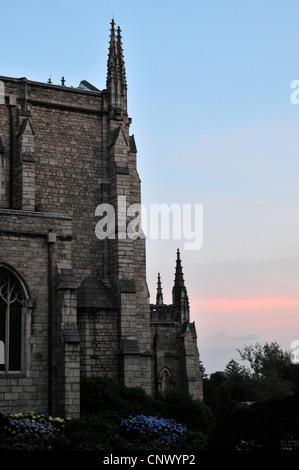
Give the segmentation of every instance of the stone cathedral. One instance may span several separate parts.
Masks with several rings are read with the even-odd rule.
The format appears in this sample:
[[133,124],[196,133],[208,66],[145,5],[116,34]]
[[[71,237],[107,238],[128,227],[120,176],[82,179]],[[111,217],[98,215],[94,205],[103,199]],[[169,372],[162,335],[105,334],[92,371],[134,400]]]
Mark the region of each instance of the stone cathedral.
[[80,415],[80,376],[108,376],[125,385],[142,387],[148,394],[154,395],[158,390],[180,389],[202,400],[202,383],[195,325],[190,322],[189,301],[184,281],[180,252],[176,253],[172,305],[164,305],[160,274],[158,279],[155,305],[150,303],[146,275],[145,238],[141,237],[116,236],[96,237],[95,232],[97,221],[96,208],[102,204],[113,206],[116,216],[123,210],[119,201],[125,198],[127,206],[141,202],[140,181],[136,166],[137,149],[134,136],[130,134],[131,121],[127,113],[127,86],[121,32],[111,21],[106,88],[100,91],[84,79],[77,87],[67,87],[63,78],[61,84],[41,83],[22,78],[0,77],[3,93],[0,103],[0,413],[29,411],[76,418]]

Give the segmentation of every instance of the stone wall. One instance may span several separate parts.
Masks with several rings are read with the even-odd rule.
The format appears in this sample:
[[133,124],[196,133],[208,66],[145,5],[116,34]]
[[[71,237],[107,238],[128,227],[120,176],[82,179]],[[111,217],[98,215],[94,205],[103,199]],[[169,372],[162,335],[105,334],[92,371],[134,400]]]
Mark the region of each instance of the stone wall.
[[[59,86],[40,84],[23,80],[4,79],[7,98],[6,105],[0,105],[0,117],[3,117],[3,126],[1,121],[0,137],[5,150],[2,160],[3,172],[0,196],[0,207],[9,207],[10,111],[13,115],[14,151],[14,188],[13,205],[15,209],[35,210],[35,206],[54,213],[66,214],[74,219],[74,233],[73,248],[77,255],[74,259],[74,275],[78,284],[86,276],[97,273],[101,267],[102,259],[98,249],[99,243],[95,235],[96,218],[95,214],[96,206],[102,202],[101,187],[103,176],[103,146],[107,145],[107,138],[103,130],[103,98],[101,93],[91,92]],[[8,100],[11,92],[17,97],[17,107],[11,107]],[[21,161],[21,149],[23,154],[31,154],[35,161]],[[19,136],[24,120],[28,122],[27,135]],[[32,141],[28,142],[30,129],[35,133],[31,137]],[[23,189],[23,204],[19,189]],[[26,186],[19,184],[26,178]]]
[[88,376],[107,376],[119,382],[119,314],[117,310],[111,310],[105,311],[100,311],[79,313],[78,318],[78,325],[81,342],[81,374]]
[[[6,209],[0,209],[0,262],[9,265],[24,281],[30,293],[30,297],[23,311],[24,319],[23,346],[23,364],[21,373],[8,374],[0,373],[0,412],[24,411],[26,409],[33,409],[40,412],[48,411],[48,391],[49,339],[48,335],[49,327],[49,245],[48,241],[49,231],[56,234],[56,242],[53,246],[53,255],[52,262],[54,274],[54,266],[58,263],[71,263],[71,221],[69,217],[52,214],[40,214],[33,212],[17,211]],[[53,309],[53,315],[56,319],[58,314],[57,310]]]

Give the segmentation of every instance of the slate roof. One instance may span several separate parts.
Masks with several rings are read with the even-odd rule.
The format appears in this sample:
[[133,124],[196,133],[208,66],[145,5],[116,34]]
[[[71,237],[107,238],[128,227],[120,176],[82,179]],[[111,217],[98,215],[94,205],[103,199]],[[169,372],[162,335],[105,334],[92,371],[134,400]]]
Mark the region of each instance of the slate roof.
[[82,80],[79,85],[79,88],[82,89],[86,89],[90,91],[98,91],[96,92],[100,91],[100,90],[91,84],[87,81],[86,80]]
[[72,269],[70,268],[58,268],[57,273],[57,281],[56,288],[59,289],[76,289],[76,283],[74,278]]
[[72,323],[65,323],[64,326],[63,331],[62,329],[63,341],[66,343],[78,343],[81,341],[80,340],[76,324]]
[[129,138],[130,152],[135,153],[137,153],[137,149],[135,141],[134,135],[130,136]]
[[117,309],[117,303],[114,297],[112,289],[106,282],[98,278],[93,278],[89,277],[85,278],[78,290],[77,295],[77,305],[78,309],[90,310],[109,309]]

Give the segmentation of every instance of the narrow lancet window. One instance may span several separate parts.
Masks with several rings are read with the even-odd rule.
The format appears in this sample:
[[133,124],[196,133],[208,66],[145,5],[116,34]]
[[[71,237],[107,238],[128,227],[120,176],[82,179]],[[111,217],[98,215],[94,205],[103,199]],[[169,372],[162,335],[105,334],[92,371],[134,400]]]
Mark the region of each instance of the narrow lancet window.
[[166,368],[164,368],[161,373],[160,375],[161,379],[161,390],[162,392],[166,392],[170,390],[170,383],[171,375],[170,371]]

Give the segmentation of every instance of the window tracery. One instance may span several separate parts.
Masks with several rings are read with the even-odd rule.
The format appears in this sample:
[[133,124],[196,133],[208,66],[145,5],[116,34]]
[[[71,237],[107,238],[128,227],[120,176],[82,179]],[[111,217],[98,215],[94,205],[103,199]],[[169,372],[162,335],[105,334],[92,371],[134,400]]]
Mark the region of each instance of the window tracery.
[[25,292],[21,282],[10,270],[0,265],[0,372],[14,372],[21,371],[22,367],[22,351],[23,329],[23,318],[22,318],[24,302],[26,298]]

